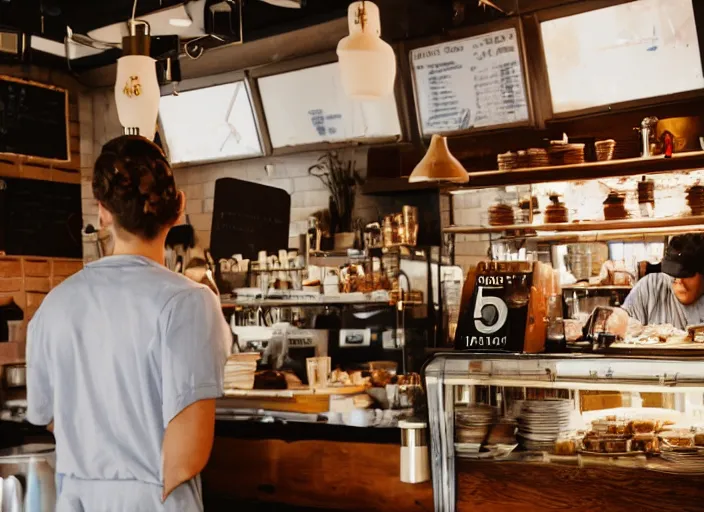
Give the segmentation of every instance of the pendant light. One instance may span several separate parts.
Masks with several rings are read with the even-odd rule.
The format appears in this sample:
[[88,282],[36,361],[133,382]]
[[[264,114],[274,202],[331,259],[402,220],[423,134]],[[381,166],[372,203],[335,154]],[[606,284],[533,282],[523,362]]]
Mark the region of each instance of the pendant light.
[[456,183],[466,183],[470,180],[467,172],[460,162],[450,153],[447,143],[446,137],[435,134],[432,137],[430,145],[425,155],[415,168],[409,178],[410,183],[430,181],[444,181]]
[[134,19],[129,21],[130,35],[123,38],[123,56],[117,60],[117,74],[115,86],[115,97],[119,119],[125,134],[140,135],[152,140],[155,136],[160,96],[160,89],[157,77],[156,62],[150,55],[150,41],[149,26],[146,22]]
[[391,95],[393,91],[396,74],[396,58],[392,47],[381,39],[381,26],[379,9],[377,5],[367,0],[352,3],[348,9],[348,22],[350,34],[339,42],[337,52],[343,87],[347,95],[355,99],[365,100],[378,99]]

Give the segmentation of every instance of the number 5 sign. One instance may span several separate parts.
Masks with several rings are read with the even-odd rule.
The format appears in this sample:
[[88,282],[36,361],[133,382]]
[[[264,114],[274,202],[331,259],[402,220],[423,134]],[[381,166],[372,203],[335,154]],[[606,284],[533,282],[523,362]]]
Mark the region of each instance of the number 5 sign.
[[508,307],[502,298],[494,296],[488,296],[484,295],[484,289],[501,289],[501,287],[486,287],[478,286],[475,298],[475,304],[473,316],[475,329],[482,334],[493,334],[499,331],[506,323],[508,316]]

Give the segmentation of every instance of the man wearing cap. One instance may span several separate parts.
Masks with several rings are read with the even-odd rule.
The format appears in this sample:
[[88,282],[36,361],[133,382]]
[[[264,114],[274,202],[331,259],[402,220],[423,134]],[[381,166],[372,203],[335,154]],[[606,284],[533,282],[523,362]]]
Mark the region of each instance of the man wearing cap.
[[670,324],[677,328],[684,330],[688,325],[704,324],[704,234],[687,234],[673,237],[666,250],[662,265],[662,273],[650,274],[641,279],[633,289],[624,302],[623,309],[632,318],[644,325],[653,325]]

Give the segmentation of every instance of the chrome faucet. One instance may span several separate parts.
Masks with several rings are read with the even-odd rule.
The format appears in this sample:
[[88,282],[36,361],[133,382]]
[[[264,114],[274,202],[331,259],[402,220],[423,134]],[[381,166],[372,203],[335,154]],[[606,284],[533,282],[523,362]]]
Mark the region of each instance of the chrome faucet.
[[654,117],[647,117],[642,120],[640,128],[636,128],[639,132],[641,137],[642,149],[641,153],[642,157],[651,157],[652,155],[650,148],[651,139],[654,139],[658,122],[658,118],[653,116]]

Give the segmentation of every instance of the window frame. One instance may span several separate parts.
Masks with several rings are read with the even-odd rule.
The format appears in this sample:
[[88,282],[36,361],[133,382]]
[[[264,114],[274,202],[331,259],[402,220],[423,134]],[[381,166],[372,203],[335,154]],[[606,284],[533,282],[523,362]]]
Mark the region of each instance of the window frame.
[[[189,167],[193,167],[231,161],[240,161],[264,157],[268,156],[267,147],[263,134],[260,121],[258,117],[249,80],[246,71],[234,71],[219,74],[187,79],[175,84],[160,86],[161,97],[173,94],[174,90],[181,93],[238,82],[243,82],[248,95],[257,134],[260,145],[261,153],[257,155],[235,156],[228,156],[192,161],[180,162],[172,165],[174,169]],[[158,119],[158,128],[164,148],[169,158],[171,154],[168,141],[160,113]]]
[[397,74],[394,89],[394,95],[401,134],[397,136],[350,139],[334,142],[317,142],[274,148],[269,134],[268,121],[265,114],[262,98],[258,83],[259,79],[334,63],[338,61],[335,51],[331,51],[273,64],[249,70],[247,74],[250,78],[253,95],[256,99],[257,116],[262,119],[262,132],[266,134],[267,147],[271,156],[287,155],[305,152],[333,151],[342,148],[389,144],[397,144],[407,141],[410,137],[408,133],[403,89],[401,84],[398,54],[397,55]]
[[519,54],[520,58],[525,89],[528,113],[528,120],[466,129],[455,130],[436,133],[446,137],[471,134],[480,134],[518,128],[534,127],[536,123],[536,114],[534,110],[532,73],[527,58],[525,35],[521,15],[475,26],[448,31],[446,34],[408,41],[403,48],[404,52],[403,57],[406,64],[406,71],[409,75],[410,99],[415,117],[414,129],[422,140],[429,140],[433,134],[424,134],[419,106],[415,75],[412,64],[411,53],[417,49],[479,36],[501,30],[512,28],[516,29]]
[[[553,112],[553,103],[541,26],[543,22],[567,17],[614,6],[635,2],[640,0],[584,0],[580,2],[537,11],[531,17],[529,23],[534,24],[531,28],[532,37],[537,39],[530,44],[534,48],[538,47],[542,50],[536,55],[535,64],[537,74],[541,77],[538,83],[542,116],[545,121],[559,121],[576,118],[607,113],[620,112],[669,103],[676,103],[704,97],[704,88],[682,92],[632,100],[599,106],[557,113]],[[704,71],[704,6],[696,0],[691,0],[693,8],[699,46],[701,63]]]

